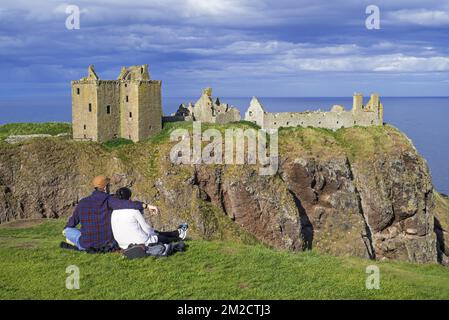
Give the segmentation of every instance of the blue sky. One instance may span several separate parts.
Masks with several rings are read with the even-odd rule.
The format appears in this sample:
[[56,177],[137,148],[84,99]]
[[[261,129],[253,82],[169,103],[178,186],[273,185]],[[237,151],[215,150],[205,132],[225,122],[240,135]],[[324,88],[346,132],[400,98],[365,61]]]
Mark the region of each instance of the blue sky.
[[[70,96],[70,81],[85,76],[88,64],[94,64],[101,79],[116,79],[121,66],[148,63],[152,78],[163,80],[163,95],[169,97],[193,97],[199,95],[201,88],[211,85],[219,96],[349,96],[356,91],[368,94],[374,90],[384,96],[449,96],[449,0],[346,1],[288,0],[152,0],[144,1],[124,0],[52,1],[2,0],[0,4],[0,98],[12,99],[27,98],[35,100]],[[68,30],[65,26],[67,5],[77,5],[81,12],[79,30]],[[380,10],[380,30],[368,30],[365,26],[367,5],[377,5]]]

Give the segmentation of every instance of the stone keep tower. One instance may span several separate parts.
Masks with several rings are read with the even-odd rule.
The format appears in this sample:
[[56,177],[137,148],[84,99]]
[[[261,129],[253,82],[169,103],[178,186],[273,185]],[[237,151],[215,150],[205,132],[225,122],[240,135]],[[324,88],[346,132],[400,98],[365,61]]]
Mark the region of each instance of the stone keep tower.
[[129,139],[135,142],[149,137],[159,132],[162,127],[161,80],[151,80],[148,70],[148,65],[123,67],[117,80],[100,80],[91,64],[88,69],[88,76],[78,81],[72,81],[72,113],[73,139],[90,140],[102,142],[119,137]]

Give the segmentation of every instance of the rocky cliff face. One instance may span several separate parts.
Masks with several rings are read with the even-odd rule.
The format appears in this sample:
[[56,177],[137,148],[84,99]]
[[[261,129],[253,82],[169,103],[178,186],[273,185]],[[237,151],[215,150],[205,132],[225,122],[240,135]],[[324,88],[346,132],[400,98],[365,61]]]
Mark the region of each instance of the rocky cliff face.
[[257,167],[250,165],[174,165],[169,161],[170,143],[166,132],[156,139],[110,151],[97,144],[54,139],[40,139],[13,146],[1,145],[0,150],[0,222],[35,217],[64,218],[70,214],[79,199],[90,192],[89,181],[96,174],[104,173],[113,177],[113,188],[126,185],[132,188],[136,198],[154,203],[161,208],[161,216],[146,217],[159,229],[171,228],[185,219],[191,224],[193,236],[208,239],[231,239],[248,243],[261,242],[277,248],[299,251],[310,249],[335,255],[347,255],[378,259],[393,259],[417,262],[448,262],[449,205],[446,199],[434,192],[426,163],[417,153],[410,141],[393,127],[372,127],[343,129],[335,132],[313,129],[294,129],[282,130],[279,137],[280,167],[275,176],[259,176]]

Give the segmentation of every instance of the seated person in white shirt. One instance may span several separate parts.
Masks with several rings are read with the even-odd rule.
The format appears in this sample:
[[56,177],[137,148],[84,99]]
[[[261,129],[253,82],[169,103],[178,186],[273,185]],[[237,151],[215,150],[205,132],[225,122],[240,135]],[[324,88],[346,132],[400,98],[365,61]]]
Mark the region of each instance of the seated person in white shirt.
[[[185,239],[187,232],[188,225],[184,223],[180,225],[178,230],[169,232],[159,232],[148,225],[140,211],[133,209],[121,209],[119,210],[113,210],[111,218],[111,224],[114,238],[122,249],[127,249],[130,244],[143,244],[148,245],[156,243],[169,243]],[[116,195],[119,199],[130,200],[132,194],[130,189],[126,188],[121,188],[117,190]],[[144,207],[159,213],[157,207],[144,204]]]

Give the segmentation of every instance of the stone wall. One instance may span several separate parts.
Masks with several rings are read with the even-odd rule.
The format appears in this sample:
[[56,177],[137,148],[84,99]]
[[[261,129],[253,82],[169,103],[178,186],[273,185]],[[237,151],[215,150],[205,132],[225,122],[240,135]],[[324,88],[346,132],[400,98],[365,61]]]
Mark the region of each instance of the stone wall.
[[139,86],[139,105],[141,106],[139,110],[139,131],[138,136],[139,140],[147,138],[159,132],[162,128],[162,113],[161,90],[161,81],[148,81],[146,82],[141,82]]
[[98,128],[97,105],[98,101],[97,96],[97,89],[98,81],[94,80],[85,80],[81,81],[72,81],[72,115],[73,137],[75,139],[84,139],[98,141]]
[[232,122],[236,122],[241,120],[241,118],[239,110],[235,108],[230,108],[229,110],[224,113],[217,113],[215,121],[218,124],[224,124]]
[[297,113],[293,112],[275,113],[269,113],[265,116],[263,128],[272,129],[283,127],[297,127],[295,126],[324,128],[334,130],[360,125],[358,126],[381,125],[377,114],[372,111],[359,111],[355,112],[349,111],[345,111],[341,112],[311,112]]
[[162,123],[176,122],[179,121],[193,121],[192,117],[190,116],[172,115],[168,116],[163,116],[162,119]]
[[120,96],[121,105],[120,109],[121,111],[121,130],[120,135],[122,138],[129,139],[135,141],[139,141],[138,131],[139,111],[138,113],[139,91],[139,81],[125,81],[121,83],[121,98]]
[[202,94],[198,101],[194,104],[193,111],[193,116],[195,120],[196,121],[200,121],[206,123],[213,123],[215,122],[215,118],[212,98],[211,93],[211,89],[210,91],[209,88],[205,89],[204,89]]
[[190,102],[187,107],[183,104],[181,104],[176,113],[168,117],[164,117],[164,122],[183,121],[200,121],[206,123],[214,123],[223,124],[231,122],[240,121],[241,119],[240,112],[237,108],[225,103],[220,103],[218,98],[214,101],[212,97],[212,88],[203,89],[202,95],[193,106]]
[[272,113],[266,112],[264,108],[257,98],[253,98],[245,115],[245,120],[255,123],[267,130],[273,130],[282,127],[314,127],[335,130],[342,128],[357,126],[362,126],[383,125],[383,106],[380,102],[378,96],[373,94],[367,105],[363,106],[363,100],[358,93],[354,97],[354,102],[352,110],[346,112],[343,106],[335,105],[330,112],[319,111],[307,112],[286,112]]
[[120,128],[120,83],[117,81],[103,81],[99,80],[97,88],[98,104],[97,114],[98,120],[98,141],[107,141],[118,137]]

